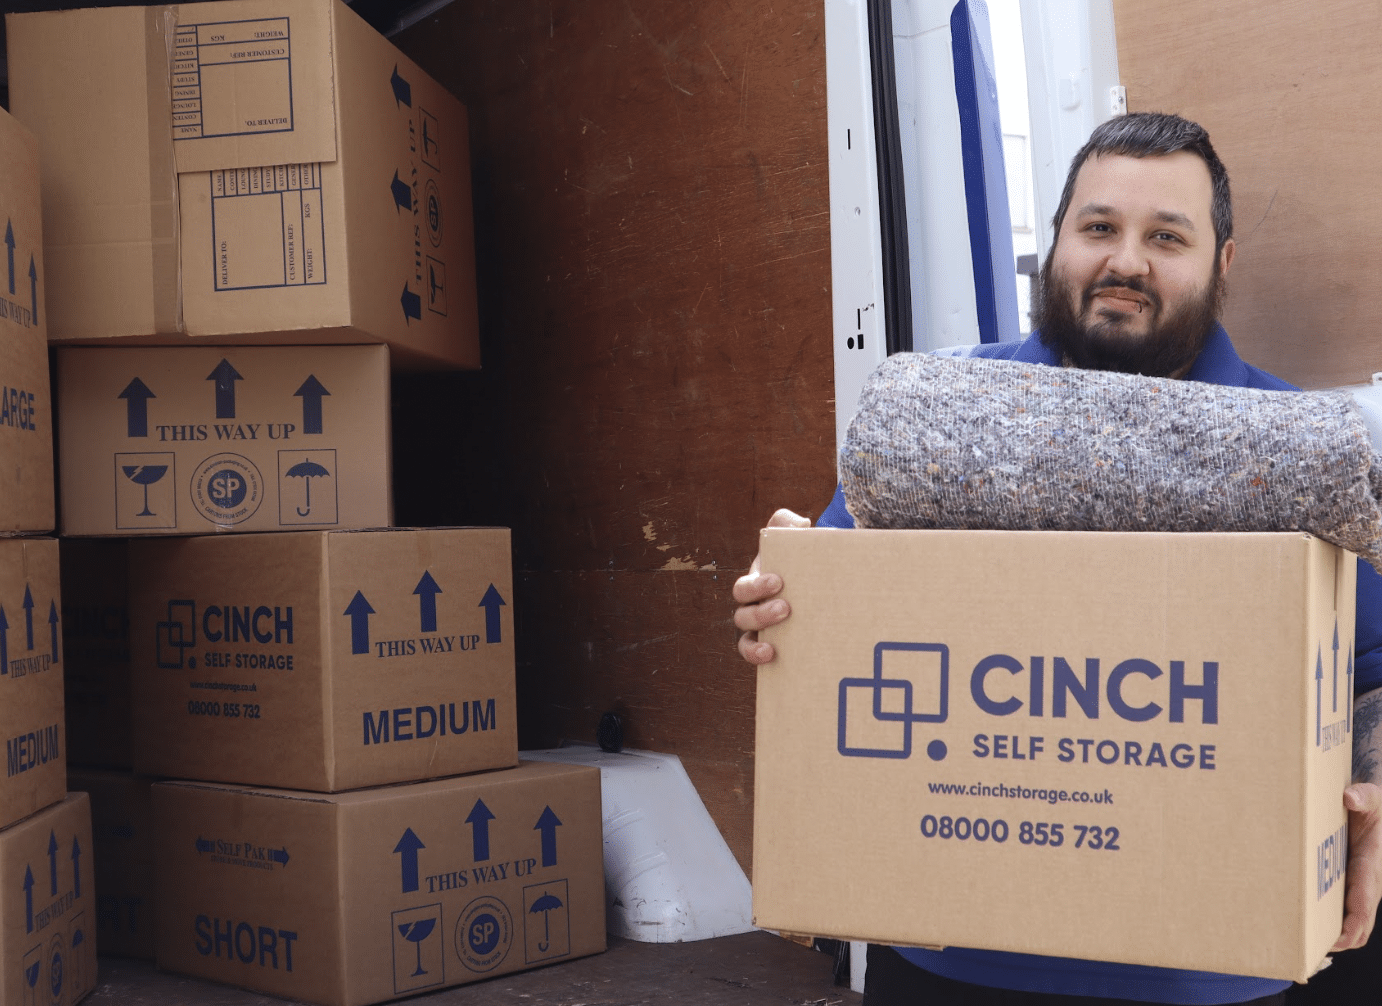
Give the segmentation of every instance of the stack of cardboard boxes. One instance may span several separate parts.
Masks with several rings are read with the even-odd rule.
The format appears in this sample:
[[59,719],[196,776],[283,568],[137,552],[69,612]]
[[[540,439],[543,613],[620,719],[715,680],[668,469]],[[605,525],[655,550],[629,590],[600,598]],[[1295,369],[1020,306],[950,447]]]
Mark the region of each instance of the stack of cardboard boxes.
[[4,216],[7,269],[0,273],[0,519],[0,725],[5,747],[5,768],[0,787],[0,1002],[71,1004],[93,988],[96,974],[91,817],[85,794],[68,794],[65,772],[66,729],[64,722],[58,543],[54,538],[54,489],[38,151],[33,134],[0,111],[0,216]]
[[[226,0],[222,2],[9,16],[10,110],[38,136],[47,247],[47,330],[55,351],[61,532],[67,593],[48,624],[39,595],[40,639],[66,640],[74,783],[93,794],[102,949],[155,958],[163,968],[323,1004],[372,1003],[604,949],[598,771],[518,762],[510,543],[506,528],[391,529],[389,375],[392,366],[478,367],[466,110],[338,0]],[[61,693],[53,690],[39,720],[61,726]],[[61,767],[33,807],[62,797]]]

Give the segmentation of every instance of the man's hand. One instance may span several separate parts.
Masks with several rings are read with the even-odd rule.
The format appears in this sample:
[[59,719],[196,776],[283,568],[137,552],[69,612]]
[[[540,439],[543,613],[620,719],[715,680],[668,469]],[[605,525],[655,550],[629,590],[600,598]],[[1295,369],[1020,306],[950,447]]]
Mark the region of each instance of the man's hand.
[[1345,789],[1343,799],[1348,815],[1348,840],[1349,856],[1347,865],[1343,930],[1330,952],[1335,952],[1362,947],[1366,944],[1373,929],[1379,901],[1382,897],[1382,787],[1372,783],[1356,782]]
[[[734,624],[742,632],[738,642],[738,650],[745,660],[757,666],[774,660],[775,652],[771,644],[758,641],[758,630],[782,622],[791,612],[786,600],[778,597],[784,586],[778,574],[760,572],[760,557],[755,556],[748,573],[738,579],[732,589],[734,598],[740,605],[734,613]],[[786,527],[807,528],[811,526],[810,520],[787,509],[778,509],[769,520],[767,528]]]

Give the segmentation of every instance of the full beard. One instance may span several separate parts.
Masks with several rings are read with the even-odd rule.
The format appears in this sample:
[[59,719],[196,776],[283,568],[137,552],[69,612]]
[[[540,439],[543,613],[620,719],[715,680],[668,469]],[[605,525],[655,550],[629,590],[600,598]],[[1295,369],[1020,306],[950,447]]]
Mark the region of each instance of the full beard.
[[[1074,314],[1071,285],[1052,268],[1053,252],[1042,266],[1033,307],[1033,323],[1045,345],[1061,352],[1068,363],[1086,369],[1105,370],[1163,378],[1188,369],[1203,349],[1219,315],[1226,290],[1224,276],[1216,267],[1204,287],[1167,311],[1165,303],[1137,277],[1099,280],[1083,291],[1079,315]],[[1124,330],[1138,315],[1125,316],[1092,306],[1097,290],[1109,287],[1120,287],[1136,291],[1151,303],[1143,311],[1152,311],[1153,323],[1143,336],[1131,336]]]

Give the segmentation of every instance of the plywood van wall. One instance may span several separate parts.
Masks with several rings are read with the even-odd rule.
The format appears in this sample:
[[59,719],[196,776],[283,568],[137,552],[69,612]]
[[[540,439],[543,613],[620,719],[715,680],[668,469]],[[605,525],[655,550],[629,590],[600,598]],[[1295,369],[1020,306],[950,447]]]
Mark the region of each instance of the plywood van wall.
[[1203,123],[1231,175],[1238,254],[1231,271],[1225,325],[1246,360],[1309,389],[1363,383],[1382,368],[1382,286],[1377,279],[1376,249],[1382,238],[1382,188],[1378,178],[1382,151],[1382,50],[1375,44],[1382,27],[1382,8],[1366,0],[1320,0],[1314,3],[1266,4],[1235,0],[1211,4],[1179,0],[1151,4],[1114,0],[1119,67],[1130,110],[1173,111]]
[[479,374],[397,378],[395,469],[400,523],[493,522],[514,528],[521,743],[529,747],[593,738],[601,712],[618,710],[627,724],[627,746],[678,753],[739,860],[749,866],[755,674],[736,654],[730,588],[756,551],[757,530],[779,505],[818,515],[835,484],[823,4],[661,0],[593,4],[571,0],[468,0],[451,4],[394,40],[470,108],[484,367]]

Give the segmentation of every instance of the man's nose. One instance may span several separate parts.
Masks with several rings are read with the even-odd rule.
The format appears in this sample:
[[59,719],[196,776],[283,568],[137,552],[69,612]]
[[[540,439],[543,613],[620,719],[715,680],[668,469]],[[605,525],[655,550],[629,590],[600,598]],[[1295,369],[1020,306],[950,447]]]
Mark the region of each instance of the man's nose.
[[1111,272],[1120,276],[1143,276],[1150,272],[1150,261],[1140,240],[1132,233],[1121,236],[1106,262],[1106,268]]

